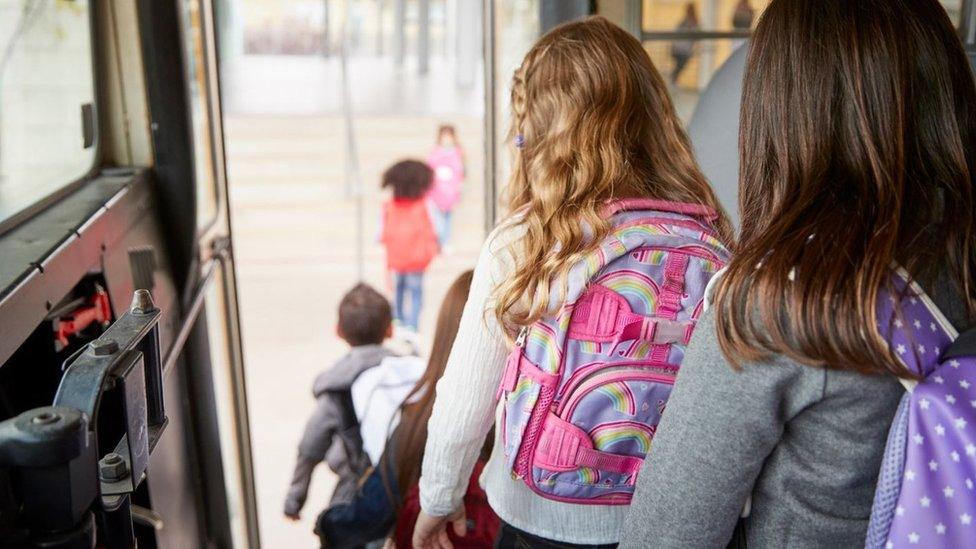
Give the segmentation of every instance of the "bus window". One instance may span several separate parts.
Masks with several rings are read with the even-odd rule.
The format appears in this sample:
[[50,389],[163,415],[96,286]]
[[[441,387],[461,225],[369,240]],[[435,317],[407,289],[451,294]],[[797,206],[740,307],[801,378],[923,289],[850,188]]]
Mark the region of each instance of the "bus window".
[[0,2],[0,226],[7,225],[12,218],[64,189],[90,172],[96,159],[96,138],[90,12],[89,1],[60,2],[22,0]]
[[[771,0],[646,0],[636,3],[625,0],[603,0],[597,3],[597,13],[605,13],[609,17],[624,4],[635,4],[639,10],[641,38],[650,56],[664,77],[670,82],[674,101],[680,117],[686,122],[690,120],[700,94],[709,83],[713,75],[736,49],[746,44],[751,31]],[[954,24],[958,25],[962,0],[943,0],[943,4]]]
[[486,62],[490,67],[490,81],[486,87],[486,109],[485,114],[486,130],[490,145],[487,149],[491,158],[485,159],[489,167],[486,180],[486,221],[490,228],[499,216],[494,210],[499,189],[507,179],[510,171],[509,152],[505,141],[509,130],[509,109],[512,75],[521,63],[523,57],[541,33],[541,24],[539,14],[541,7],[540,0],[501,0],[489,4],[486,21],[489,36],[487,41],[488,55]]
[[213,68],[209,64],[215,62],[211,52],[207,51],[204,33],[209,31],[210,22],[204,18],[210,15],[209,9],[210,3],[202,0],[185,0],[180,2],[185,72],[188,86],[194,154],[194,165],[198,230],[203,231],[216,221],[218,209],[218,166],[215,157],[214,137],[219,136],[219,127],[213,123],[219,117],[213,115],[216,105],[209,103],[208,99],[217,95],[211,93]]

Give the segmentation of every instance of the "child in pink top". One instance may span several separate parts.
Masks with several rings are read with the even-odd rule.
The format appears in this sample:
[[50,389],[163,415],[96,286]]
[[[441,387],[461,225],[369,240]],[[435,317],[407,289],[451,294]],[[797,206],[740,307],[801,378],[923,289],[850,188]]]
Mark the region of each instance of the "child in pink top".
[[433,203],[434,220],[440,246],[444,247],[450,235],[450,223],[452,211],[460,200],[461,188],[465,170],[463,152],[457,138],[456,130],[453,125],[443,124],[438,129],[436,144],[427,157],[427,163],[434,172],[435,176],[433,184],[429,192],[428,196]]

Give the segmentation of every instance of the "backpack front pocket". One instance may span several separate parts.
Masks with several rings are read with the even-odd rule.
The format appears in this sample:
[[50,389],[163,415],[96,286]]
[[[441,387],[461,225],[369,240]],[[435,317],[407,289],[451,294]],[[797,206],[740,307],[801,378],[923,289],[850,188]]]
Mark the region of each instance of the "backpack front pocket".
[[[537,454],[533,476],[536,483],[567,501],[582,500],[596,500],[608,503],[628,500],[636,480],[636,469],[625,470],[621,465],[643,459],[650,450],[652,440],[674,383],[675,373],[673,369],[644,363],[631,363],[618,365],[593,364],[580,369],[563,388],[554,409],[554,418],[547,423],[547,428],[563,427],[587,438],[586,443],[579,446],[591,449],[604,458],[588,459],[598,466],[552,466],[552,456]],[[551,441],[546,439],[542,454],[552,454]],[[558,436],[565,440],[565,435],[544,434],[544,437]],[[579,455],[595,455],[587,450]],[[607,468],[600,468],[599,463],[607,464]]]

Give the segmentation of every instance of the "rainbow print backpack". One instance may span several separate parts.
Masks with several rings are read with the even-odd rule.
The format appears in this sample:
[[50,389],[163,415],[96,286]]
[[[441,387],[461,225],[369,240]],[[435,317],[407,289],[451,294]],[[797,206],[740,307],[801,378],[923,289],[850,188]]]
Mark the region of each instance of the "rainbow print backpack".
[[506,459],[514,478],[520,478],[541,497],[571,503],[606,505],[630,504],[638,472],[648,451],[703,303],[706,284],[729,258],[712,227],[716,213],[702,206],[651,200],[629,200],[611,203],[613,230],[599,248],[571,268],[565,303],[558,313],[521,330],[507,364],[498,395],[504,398],[503,437]]

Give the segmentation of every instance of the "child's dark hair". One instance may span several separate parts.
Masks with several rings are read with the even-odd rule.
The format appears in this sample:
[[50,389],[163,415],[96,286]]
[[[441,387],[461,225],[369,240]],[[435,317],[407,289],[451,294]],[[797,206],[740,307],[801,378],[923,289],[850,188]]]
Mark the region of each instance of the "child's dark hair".
[[416,160],[402,160],[387,169],[382,176],[382,188],[392,187],[394,198],[401,199],[418,199],[424,196],[433,184],[434,172],[426,163]]
[[456,129],[454,125],[447,123],[439,125],[437,132],[437,140],[439,144],[445,134],[449,134],[453,138],[456,143],[458,139]]
[[367,284],[359,283],[344,295],[339,305],[338,314],[338,324],[343,338],[352,346],[375,344],[383,343],[392,322],[392,315],[390,303],[384,296]]

